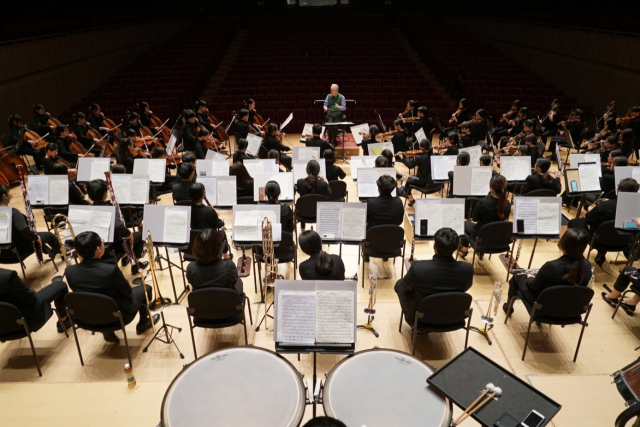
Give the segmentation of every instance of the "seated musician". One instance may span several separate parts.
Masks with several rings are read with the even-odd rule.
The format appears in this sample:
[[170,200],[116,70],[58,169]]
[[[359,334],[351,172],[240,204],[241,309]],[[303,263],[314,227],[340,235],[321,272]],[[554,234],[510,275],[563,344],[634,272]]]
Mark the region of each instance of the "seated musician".
[[517,123],[519,124],[515,126],[511,129],[516,129],[521,122],[521,131],[507,138],[506,137],[501,140],[501,143],[504,143],[502,147],[499,151],[506,153],[508,153],[512,150],[517,146],[522,144],[524,138],[529,135],[533,135],[533,131],[535,124],[533,120],[528,119]]
[[213,124],[209,123],[208,118],[207,103],[203,100],[197,100],[194,108],[196,115],[197,119],[197,123],[202,127],[206,129],[211,133],[213,130]]
[[431,144],[428,139],[424,139],[420,141],[419,148],[424,151],[422,154],[412,157],[404,157],[402,153],[396,154],[401,161],[409,170],[417,167],[416,178],[410,177],[407,175],[403,176],[403,181],[400,193],[404,193],[409,200],[409,206],[413,206],[415,202],[414,198],[411,193],[410,185],[425,188],[427,184],[427,180],[431,174]]
[[347,176],[343,169],[333,163],[335,163],[334,153],[330,148],[324,151],[323,156],[325,160],[326,173],[326,177],[329,182],[333,181],[342,180]]
[[48,123],[51,116],[46,110],[44,106],[38,103],[33,106],[33,112],[35,125],[38,133],[41,137],[43,137],[48,134],[48,135],[45,139],[49,142],[55,142],[56,138],[55,131],[56,131],[56,127]]
[[306,178],[299,179],[296,184],[296,192],[302,196],[309,194],[321,194],[328,198],[331,196],[331,190],[327,180],[325,177],[319,176],[320,170],[320,165],[316,160],[312,160],[307,163],[306,171],[308,175]]
[[124,138],[116,148],[116,156],[118,163],[124,166],[126,170],[126,173],[131,174],[133,173],[134,161],[134,156],[132,153],[133,149],[133,143],[131,139],[127,137],[128,138]]
[[246,101],[246,107],[249,112],[248,122],[250,123],[254,123],[254,118],[256,115],[256,101],[250,98]]
[[394,121],[394,125],[396,132],[392,137],[392,141],[394,152],[402,152],[408,150],[407,139],[408,136],[406,131],[404,121],[403,123],[402,119],[398,119]]
[[583,113],[581,109],[575,109],[572,113],[573,117],[571,120],[560,122],[558,127],[565,129],[558,132],[559,137],[551,138],[548,150],[555,155],[555,148],[558,143],[565,143],[565,132],[569,133],[574,144],[574,146],[579,147],[581,134],[584,127],[584,123],[582,119],[582,115]]
[[[79,234],[75,237],[74,246],[77,253],[82,259],[80,263],[67,267],[65,273],[69,286],[73,292],[85,292],[94,293],[110,297],[114,300],[122,314],[125,324],[130,323],[138,312],[139,320],[136,326],[136,334],[141,334],[152,327],[151,321],[148,316],[148,310],[146,305],[145,290],[149,301],[153,299],[151,286],[147,285],[132,287],[122,273],[118,266],[102,261],[105,251],[105,247],[98,233],[87,231]],[[118,338],[114,332],[103,332],[104,340],[108,342],[119,342]],[[152,322],[156,324],[159,320],[159,315],[155,314]]]
[[367,229],[375,226],[388,224],[393,225],[398,225],[402,224],[404,216],[404,209],[402,201],[397,197],[391,195],[396,188],[397,184],[395,179],[388,175],[381,175],[376,182],[378,188],[379,196],[367,199]]
[[416,313],[422,299],[430,295],[446,292],[465,292],[469,290],[473,283],[474,270],[472,265],[463,261],[456,261],[453,256],[459,244],[459,237],[453,229],[446,227],[438,230],[434,236],[434,250],[435,254],[431,260],[414,260],[405,276],[396,282],[394,289],[398,296],[401,308],[406,322],[413,327]]
[[247,153],[248,143],[247,139],[240,139],[237,143],[237,151],[233,154],[232,163],[243,163],[243,161],[248,159],[250,160],[255,158]]
[[86,114],[79,112],[73,116],[73,120],[69,128],[74,132],[76,136],[76,140],[80,142],[87,150],[91,149],[93,153],[98,154],[100,153],[100,149],[94,145],[100,140],[88,135],[91,127],[87,122]]
[[[34,232],[29,228],[26,216],[16,209],[12,207],[12,216],[11,220],[12,232],[12,246],[16,248],[20,255],[23,259],[34,253],[33,241],[38,241],[43,249],[43,252],[48,254],[53,261],[56,255],[60,253],[60,245],[58,240],[55,235],[49,232]],[[0,206],[9,207],[12,198],[8,188],[4,185],[0,184]],[[12,259],[16,256],[10,251],[5,251],[1,258],[8,258]]]
[[84,157],[84,155],[71,152],[69,148],[71,143],[70,140],[70,133],[68,127],[64,125],[60,125],[57,127],[58,131],[58,137],[56,143],[58,150],[58,155],[65,160],[70,163],[74,165],[76,164],[79,157]]
[[41,150],[34,148],[27,140],[21,141],[20,134],[23,127],[23,120],[21,116],[16,113],[8,118],[12,146],[16,147],[18,153],[20,154],[32,156],[36,164],[40,168],[41,166]]
[[551,109],[546,116],[541,124],[542,126],[542,131],[541,140],[546,146],[547,138],[556,136],[558,129],[558,124],[560,121],[560,104],[558,99],[554,99],[551,104]]
[[280,154],[280,162],[287,170],[291,170],[292,166],[292,158],[288,156],[283,153],[291,150],[291,147],[285,145],[278,139],[279,135],[284,135],[279,133],[278,124],[272,123],[268,125],[263,144],[267,151],[273,150],[277,150]]
[[405,122],[408,132],[412,135],[410,139],[413,143],[416,139],[414,134],[421,129],[423,130],[426,137],[428,138],[431,131],[434,127],[432,119],[428,115],[428,107],[422,106],[417,109],[417,119],[412,123],[408,123],[406,118],[403,119],[403,122]]
[[[124,238],[128,239],[132,245],[134,254],[137,261],[137,265],[131,265],[131,271],[132,275],[136,275],[140,269],[145,269],[148,265],[148,261],[140,261],[145,247],[145,242],[142,238],[142,232],[131,232],[124,223],[120,220],[120,216],[116,213],[114,226],[115,232],[113,246],[114,251],[119,254],[125,252],[123,241]],[[109,198],[108,188],[105,180],[97,179],[91,181],[87,186],[87,193],[94,206],[112,206],[112,202]],[[128,256],[123,259],[123,266],[126,266],[129,262]],[[107,255],[107,259],[112,258]]]
[[[68,183],[69,191],[69,205],[89,205],[88,196],[84,195],[79,186],[71,179],[69,179],[69,185]],[[51,175],[57,175],[68,176],[68,171],[67,166],[60,163],[57,163],[52,166],[51,171]]]
[[138,104],[139,109],[138,114],[140,117],[140,121],[141,125],[146,127],[156,132],[160,131],[160,128],[152,126],[151,121],[153,114],[148,103],[143,101]]
[[140,115],[136,112],[132,112],[123,120],[122,129],[122,133],[126,135],[127,130],[134,130],[134,135],[139,136],[142,125],[140,121]]
[[213,206],[205,205],[206,193],[206,189],[202,183],[193,183],[188,191],[192,202],[191,217],[191,222],[190,226],[192,230],[201,230],[210,229],[217,230],[223,245],[223,252],[225,259],[227,256],[228,244],[223,221],[219,218],[219,212]]
[[[191,164],[195,171],[196,165],[196,160],[195,155],[191,152],[186,151],[182,156],[182,160],[181,164]],[[175,182],[177,183],[182,181],[182,178],[181,178],[178,173],[175,177]],[[192,180],[194,183],[196,178],[194,173],[194,175]]]
[[379,129],[376,125],[371,125],[369,128],[369,137],[364,137],[362,141],[361,146],[363,150],[363,155],[365,156],[370,155],[368,148],[368,145],[377,143],[376,138],[377,133],[378,135]]
[[230,166],[229,172],[229,176],[236,176],[236,190],[237,198],[244,197],[254,197],[254,181],[247,170],[245,166],[241,163],[235,163]]
[[293,216],[293,210],[286,204],[278,202],[281,194],[280,185],[275,181],[268,181],[265,186],[265,194],[267,197],[267,204],[272,205],[280,205],[280,221],[282,225],[282,231],[293,233],[294,229]]
[[264,131],[259,132],[255,130],[249,121],[249,110],[244,108],[239,110],[237,118],[234,123],[235,129],[235,137],[236,141],[240,139],[247,139],[248,134],[252,133],[256,135],[264,135]]
[[280,167],[280,153],[277,149],[273,149],[268,151],[267,155],[267,159],[274,159],[276,164],[278,165],[278,171],[281,172],[287,172],[286,168]]
[[[516,274],[509,280],[508,298],[516,296],[518,289],[529,304],[533,304],[543,290],[556,286],[587,286],[591,279],[591,263],[583,256],[590,239],[588,234],[585,230],[569,228],[558,241],[558,246],[562,253],[561,257],[555,260],[546,262],[535,275],[529,274]],[[503,309],[506,313],[508,309],[508,303],[504,302]],[[514,311],[512,307],[511,314]]]
[[556,194],[560,194],[562,187],[560,179],[560,175],[549,171],[552,162],[549,159],[541,158],[536,161],[533,173],[526,178],[526,184],[527,192],[529,192],[541,189],[552,189]]
[[607,137],[617,135],[617,129],[616,120],[613,118],[606,119],[605,128],[597,132],[591,131],[586,132],[584,136],[584,141],[580,145],[579,153],[593,153],[602,151]]
[[534,133],[526,135],[523,139],[524,143],[529,149],[529,155],[531,158],[531,167],[534,167],[538,159],[542,157],[543,153],[538,153],[537,140],[537,136]]
[[459,136],[455,131],[447,133],[442,142],[441,146],[446,146],[447,150],[443,153],[439,153],[442,155],[458,155],[459,151],[459,148],[463,148],[462,147],[459,142]]
[[89,108],[90,112],[91,112],[87,118],[87,121],[90,127],[99,132],[103,136],[109,131],[108,127],[103,126],[104,118],[103,114],[102,114],[100,105],[94,102]]
[[614,157],[608,169],[608,173],[603,173],[600,179],[600,183],[601,189],[604,195],[608,194],[611,191],[615,190],[615,173],[614,171],[616,167],[624,167],[628,166],[628,160],[624,155]]
[[213,229],[205,229],[197,236],[193,245],[192,252],[196,260],[188,264],[186,273],[187,279],[194,290],[211,287],[217,287],[233,289],[240,293],[243,293],[243,284],[241,279],[239,279],[236,267],[232,260],[222,258],[222,253],[223,243],[218,232]]
[[[604,301],[615,308],[618,303],[622,293],[626,290],[630,283],[632,283],[636,286],[638,286],[640,282],[640,270],[632,266],[626,266],[619,274],[614,284],[613,289],[610,293],[602,292],[601,295]],[[621,308],[629,315],[633,315],[640,300],[640,296],[635,293],[633,293],[632,297],[620,303]],[[640,218],[634,218],[633,221],[640,229]]]
[[462,98],[459,102],[458,109],[449,121],[449,127],[443,129],[443,134],[448,134],[451,132],[455,131],[458,126],[462,123],[470,120],[471,116],[469,112],[469,103],[466,98]]
[[530,115],[528,107],[522,107],[519,111],[517,117],[509,122],[510,128],[504,133],[499,140],[493,139],[497,144],[499,148],[502,148],[516,136],[522,133],[524,129],[524,123]]
[[601,162],[610,163],[609,159],[612,152],[615,151],[620,151],[620,155],[625,155],[621,151],[618,136],[614,135],[608,135],[604,141],[602,150],[600,154],[601,158]]
[[[37,331],[43,326],[52,313],[51,304],[53,302],[66,330],[71,327],[71,321],[67,318],[64,297],[68,292],[66,283],[61,280],[52,281],[50,284],[42,288],[36,292],[25,285],[15,270],[0,269],[0,302],[8,303],[16,307],[24,318],[30,331]],[[61,329],[59,321],[56,327],[59,333],[65,332]]]
[[[479,158],[480,166],[492,166],[493,164],[493,159],[491,155],[487,154],[482,154]],[[499,174],[499,172],[492,168],[492,176],[495,175]]]
[[607,104],[607,105],[606,109],[600,117],[604,120],[599,120],[597,124],[598,129],[600,130],[604,128],[605,123],[608,118],[613,117],[614,119],[619,117],[618,116],[616,111],[617,107],[617,101],[614,100]]
[[322,250],[322,239],[314,230],[309,230],[301,233],[299,237],[299,241],[300,249],[310,258],[300,263],[299,268],[300,276],[302,280],[345,280],[345,267],[340,255],[328,254]]
[[487,111],[483,109],[479,109],[476,113],[473,121],[477,122],[472,126],[471,132],[472,134],[473,145],[477,145],[480,143],[484,144],[485,139],[486,141],[489,124],[490,117]]
[[512,126],[511,121],[515,120],[517,117],[521,108],[521,100],[515,100],[512,105],[510,110],[502,116],[499,122],[500,126],[494,128],[491,134],[493,141],[500,141],[504,137],[510,134],[509,130]]
[[374,166],[376,168],[385,168],[389,167],[389,163],[387,158],[381,155],[375,159]]
[[[169,159],[168,161],[167,156],[166,149],[160,146],[157,146],[153,149],[152,156],[153,159],[161,159],[166,161],[165,172],[165,178],[163,183],[159,187],[155,187],[156,189],[156,193],[160,195],[172,192],[173,183],[175,182],[175,177],[170,173],[170,169],[175,169],[176,165]],[[179,162],[181,160],[176,156],[173,161],[177,158]]]
[[627,128],[633,130],[636,137],[636,139],[634,143],[636,155],[637,158],[640,158],[639,152],[640,146],[640,106],[633,106],[629,111],[627,117],[621,118],[616,118],[616,123],[619,124],[626,123]]
[[631,128],[626,128],[621,132],[620,136],[620,140],[621,144],[620,149],[627,158],[633,153],[635,149],[635,145],[636,137],[635,133]]
[[[468,152],[460,152],[457,156],[456,162],[456,166],[469,166],[470,162],[470,156]],[[452,197],[453,192],[454,178],[454,172],[449,170],[448,174],[448,178],[450,183],[449,186],[449,197]]]
[[[472,215],[472,221],[465,221],[465,235],[461,236],[461,242],[460,255],[465,258],[469,249],[470,241],[475,243],[480,231],[484,225],[499,221],[508,221],[511,210],[511,204],[507,198],[507,181],[505,177],[501,175],[495,175],[491,178],[490,185],[490,195],[484,199],[479,200],[474,207]],[[478,253],[479,258],[482,259],[482,254]]]
[[58,146],[54,143],[49,143],[45,149],[45,154],[42,160],[43,169],[45,175],[50,175],[52,172],[52,168],[55,162],[58,155]]
[[323,157],[325,150],[332,150],[334,147],[327,141],[322,139],[320,136],[322,132],[322,126],[319,124],[314,124],[312,128],[312,132],[313,136],[305,142],[306,147],[320,147],[320,157]]
[[111,174],[127,174],[125,166],[116,163],[111,165],[110,170]]
[[206,152],[203,147],[198,141],[198,136],[196,131],[197,121],[196,113],[192,110],[185,110],[183,114],[184,114],[185,121],[182,133],[184,150],[195,153],[196,159],[204,159],[206,156]]
[[418,108],[419,104],[418,101],[413,100],[409,100],[407,103],[406,108],[404,112],[398,115],[398,118],[401,119],[411,118],[418,117]]
[[[210,143],[208,144],[213,144],[212,147],[217,147],[215,144],[214,137],[210,131],[202,126],[197,135],[199,137],[196,141],[196,150],[195,150],[197,158],[206,158],[207,149],[205,144]],[[201,156],[203,152],[205,157],[197,157],[199,152]]]
[[472,125],[468,122],[464,122],[460,125],[458,134],[459,140],[459,145],[464,148],[471,147],[474,143],[471,128]]
[[189,194],[191,186],[195,181],[196,168],[190,163],[185,163],[183,162],[178,166],[177,173],[181,180],[173,185],[172,189],[173,199],[176,203],[180,202],[191,201]]

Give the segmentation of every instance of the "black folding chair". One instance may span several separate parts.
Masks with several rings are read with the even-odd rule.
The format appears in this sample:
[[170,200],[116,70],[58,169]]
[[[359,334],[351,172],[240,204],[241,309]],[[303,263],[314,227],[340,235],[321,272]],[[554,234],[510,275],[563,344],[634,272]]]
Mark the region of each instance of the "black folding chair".
[[82,367],[84,363],[77,334],[76,329],[84,329],[93,332],[113,332],[119,330],[123,332],[129,365],[133,366],[131,358],[125,326],[133,321],[135,314],[129,315],[125,320],[115,301],[110,297],[96,293],[82,292],[69,292],[65,297],[67,313],[71,321],[73,331]]
[[[470,324],[473,310],[471,307],[472,299],[471,295],[461,292],[445,292],[428,296],[422,299],[416,313],[413,327],[412,344],[412,355],[415,354],[415,348],[418,332],[423,332],[427,333],[436,332],[448,332],[462,329],[466,329],[465,348],[467,348],[469,332],[471,328]],[[404,314],[401,310],[399,332],[401,332]]]
[[347,184],[345,181],[338,180],[334,181],[330,181],[329,186],[331,190],[331,197],[327,200],[334,202],[344,202],[348,201],[348,195]]
[[327,197],[319,194],[308,194],[298,198],[295,204],[294,213],[294,228],[296,235],[296,242],[297,240],[297,222],[305,223],[305,224],[309,223],[316,224],[317,206],[317,202],[324,202],[328,201]]
[[[393,258],[395,263],[395,257],[404,257],[406,245],[406,241],[403,228],[396,225],[379,225],[367,229],[363,250],[362,278],[365,278],[365,264],[364,260],[368,257],[381,258]],[[404,261],[401,264],[401,278],[404,274]],[[364,287],[364,279],[361,287]]]
[[557,197],[557,195],[555,191],[551,189],[536,189],[538,190],[533,190],[525,194],[524,197]]
[[[479,231],[478,236],[475,242],[469,239],[470,244],[474,250],[472,265],[475,266],[475,262],[476,254],[490,254],[507,253],[507,259],[510,259],[512,255],[514,239],[513,234],[513,223],[510,221],[497,221],[483,226]],[[507,281],[510,273],[511,272],[507,271]]]
[[591,302],[594,292],[591,288],[579,286],[564,285],[562,286],[555,286],[544,289],[533,304],[529,303],[524,297],[520,291],[513,297],[509,300],[505,325],[507,322],[512,308],[516,298],[520,298],[530,315],[529,323],[522,358],[524,360],[528,344],[531,326],[533,322],[565,326],[565,325],[580,324],[582,326],[573,361],[576,361],[582,338],[593,303]]
[[592,250],[595,250],[599,252],[620,252],[629,251],[632,245],[635,241],[636,236],[632,234],[621,234],[614,226],[615,220],[609,220],[611,221],[606,221],[599,225],[597,229],[593,235],[589,245],[587,259],[589,259]]
[[[439,193],[443,188],[443,184],[437,184],[433,182],[431,175],[427,177],[426,187],[421,187],[413,185],[408,185],[409,189],[417,191],[421,193],[421,197],[424,197],[425,195]],[[405,198],[404,204],[406,207],[407,199]]]
[[218,287],[211,287],[195,290],[189,294],[187,311],[194,353],[194,358],[197,358],[197,354],[193,329],[196,327],[211,329],[219,329],[234,326],[241,323],[244,327],[245,345],[248,345],[245,313],[244,308],[248,308],[251,326],[252,324],[252,316],[250,306],[250,302],[244,293],[240,293],[233,289]]
[[253,196],[243,196],[237,198],[237,204],[241,205],[248,204],[257,204],[256,200],[255,202]]

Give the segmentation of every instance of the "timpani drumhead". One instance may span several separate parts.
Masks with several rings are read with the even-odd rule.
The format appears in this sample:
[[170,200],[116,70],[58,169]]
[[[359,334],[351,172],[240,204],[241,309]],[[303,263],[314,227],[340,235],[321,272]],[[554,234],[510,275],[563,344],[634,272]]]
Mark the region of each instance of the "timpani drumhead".
[[339,419],[348,426],[386,427],[390,426],[415,427],[440,427],[449,426],[451,418],[451,407],[448,400],[427,384],[426,379],[434,372],[423,361],[405,353],[386,349],[375,349],[361,352],[343,360],[329,373],[323,392],[323,405],[326,415]]
[[167,427],[254,426],[298,426],[304,414],[305,402],[305,392],[302,381],[297,371],[287,360],[268,350],[254,347],[233,347],[227,349],[216,351],[201,357],[183,370],[172,382],[165,395],[161,411],[162,426]]

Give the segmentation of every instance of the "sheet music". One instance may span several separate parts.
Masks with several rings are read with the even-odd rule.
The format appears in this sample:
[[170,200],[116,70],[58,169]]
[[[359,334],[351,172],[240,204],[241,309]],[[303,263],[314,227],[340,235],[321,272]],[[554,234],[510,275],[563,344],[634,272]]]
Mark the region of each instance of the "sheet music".
[[369,153],[375,156],[375,157],[380,156],[385,149],[387,149],[393,153],[395,154],[394,148],[392,143],[390,142],[384,142],[380,143],[372,143],[368,145]]
[[311,147],[308,148],[304,147],[299,147],[301,148],[297,151],[298,155],[297,160],[306,160],[317,159],[320,157],[316,155],[316,151]]
[[262,138],[256,134],[250,133],[247,136],[248,145],[247,149],[247,153],[248,153],[253,156],[257,156],[262,142]]
[[[640,167],[632,167],[631,172],[631,178],[632,178],[637,181],[636,182],[640,183]],[[617,171],[617,168],[616,169]],[[617,188],[617,185],[616,186]]]
[[273,161],[265,161],[261,162],[262,164],[262,169],[263,173],[279,173],[280,171],[279,166],[275,161],[275,159],[270,159]]
[[132,177],[131,182],[130,192],[129,199],[129,203],[134,204],[143,204],[147,203],[148,199],[149,191],[149,181],[145,179],[133,179]]
[[[584,162],[587,163],[594,163],[599,166],[600,166],[601,161],[600,154],[596,154],[586,153],[584,155]],[[602,169],[603,168],[599,167],[597,168],[598,172],[598,176],[601,177],[602,175]]]
[[149,175],[151,182],[160,183],[165,183],[166,159],[134,159],[134,164],[133,175]]
[[316,310],[316,343],[354,343],[354,293],[347,291],[317,291],[316,296],[317,305]]
[[427,135],[425,133],[423,128],[420,128],[419,130],[415,132],[415,138],[417,143],[418,143],[425,139],[428,139]]
[[10,243],[9,232],[12,223],[11,220],[11,216],[6,212],[0,212],[0,244],[6,244]]
[[207,150],[207,152],[205,158],[207,160],[217,160],[226,161],[226,157],[218,152],[211,150]]
[[350,208],[342,208],[342,222],[341,226],[342,236],[341,235],[342,240],[362,241],[365,237],[366,221],[366,209]]
[[105,180],[105,172],[108,172],[110,167],[110,159],[105,159],[108,161],[99,161],[99,159],[92,159],[91,165],[90,180],[100,179]]
[[351,156],[351,163],[350,168],[352,177],[355,182],[358,176],[358,170],[365,168],[375,168],[375,161],[377,156],[370,155],[368,156]]
[[432,171],[433,179],[440,180],[448,180],[448,172],[453,171],[454,167],[456,164],[456,156],[436,156],[431,156],[432,166]]
[[205,188],[205,196],[209,202],[213,204],[217,204],[216,193],[216,177],[196,177],[196,182],[202,184]]
[[557,144],[556,143],[555,152],[558,165],[558,170],[561,171],[563,170],[563,164],[564,166],[562,159],[560,155],[559,149],[559,145]]
[[243,163],[248,172],[251,177],[255,176],[255,175],[263,173],[263,166],[261,162],[255,161],[245,160]]
[[[427,219],[427,236],[433,236],[437,231],[443,227],[443,205],[439,203],[438,204],[430,203],[421,208],[421,214],[420,219]],[[419,220],[417,223],[418,230],[420,226]]]
[[480,146],[477,145],[469,147],[459,149],[459,152],[465,152],[469,153],[470,157],[470,161],[469,165],[472,166],[477,166],[481,165],[479,159],[482,153],[482,150]]
[[[302,135],[313,135],[313,124],[309,123],[305,123],[302,133]],[[325,134],[326,126],[322,126],[321,136]],[[301,141],[305,141],[308,140],[303,137],[302,136]]]
[[537,211],[537,234],[557,235],[560,231],[558,227],[560,213],[559,212],[558,205],[554,203],[539,203]]
[[274,212],[270,210],[255,210],[257,211],[252,211],[257,218],[258,224],[258,225],[261,229],[264,218],[266,218],[270,221],[272,225],[276,223],[276,216]]
[[341,225],[342,216],[340,215],[341,207],[338,203],[333,203],[321,202],[317,204],[317,231],[322,239],[335,240],[339,240],[341,237],[342,223]]
[[72,226],[76,235],[86,231],[92,231],[98,234],[103,241],[109,241],[109,233],[112,219],[111,212],[76,208],[70,209],[68,219]]
[[[540,200],[536,198],[520,197],[516,199],[516,207],[514,213],[514,227],[517,227],[517,220],[524,219],[524,234],[530,234],[528,235],[538,234],[538,214],[539,210],[538,207]],[[553,209],[556,209],[555,205]],[[517,228],[513,229],[517,231]]]
[[34,205],[49,205],[49,176],[39,176],[33,175],[28,177],[28,194],[30,203]]
[[257,226],[234,226],[234,239],[238,241],[256,241],[261,240],[261,236],[259,230]]
[[378,172],[374,169],[362,169],[358,171],[359,177],[357,185],[358,189],[358,197],[378,197],[378,188],[376,183],[378,176]]
[[364,138],[362,135],[360,135],[361,132],[367,134],[369,133],[369,125],[366,123],[364,123],[359,125],[350,127],[350,130],[357,145],[359,146],[361,145]]
[[116,198],[120,204],[127,204],[131,203],[130,198],[132,182],[128,175],[123,175],[117,174],[112,176],[112,186],[115,193]]
[[62,177],[65,179],[49,179],[49,203],[53,205],[65,205],[69,204],[69,181],[67,177]]
[[188,231],[191,226],[187,223],[188,219],[188,212],[180,209],[169,209],[164,210],[164,233],[162,242],[169,243],[186,243],[188,240]]
[[483,168],[473,168],[471,174],[471,195],[484,195],[488,194],[490,190],[489,186],[492,175],[492,168],[488,167]]
[[601,168],[599,164],[580,164],[578,167],[579,177],[580,181],[581,191],[585,192],[592,191],[600,191],[599,175],[598,173],[600,168]]
[[236,188],[236,183],[235,179],[231,180],[216,180],[216,188],[217,192],[216,195],[217,197],[216,202],[211,201],[218,206],[230,206],[235,205],[237,200],[236,197],[237,193]]
[[531,160],[530,156],[502,156],[500,160],[500,173],[509,181],[525,181],[531,170],[530,165]]
[[221,160],[223,161],[213,161],[212,164],[212,176],[229,176],[229,165],[227,161],[225,160]]
[[315,344],[316,326],[316,291],[307,292],[283,291],[279,293],[278,304],[278,318],[277,341],[282,343],[297,344]]
[[236,211],[234,221],[234,228],[239,227],[257,227],[258,221],[254,211]]
[[442,204],[442,228],[447,227],[454,229],[459,236],[460,235],[464,234],[464,203],[459,204]]
[[168,142],[167,145],[166,153],[169,155],[173,154],[173,150],[177,141],[177,138],[175,134],[173,133],[172,133]]
[[294,200],[293,179],[293,173],[277,173],[270,176],[269,180],[275,181],[279,184],[281,192],[279,200]]

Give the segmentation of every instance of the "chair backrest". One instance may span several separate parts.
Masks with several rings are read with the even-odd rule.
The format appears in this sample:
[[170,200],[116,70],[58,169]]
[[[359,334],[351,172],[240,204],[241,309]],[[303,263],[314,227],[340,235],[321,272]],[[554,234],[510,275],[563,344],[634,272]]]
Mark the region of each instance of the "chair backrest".
[[635,235],[626,235],[620,234],[614,225],[615,221],[611,219],[610,221],[606,221],[599,225],[593,237],[594,243],[605,245],[620,247],[631,244],[635,239]]
[[403,228],[396,225],[385,224],[371,227],[366,231],[365,245],[370,251],[383,253],[387,253],[395,251],[403,247],[405,237]]
[[426,188],[427,190],[438,189],[438,190],[442,188],[443,185],[441,184],[437,184],[433,182],[432,175],[429,175],[427,178]]
[[551,189],[537,189],[529,192],[524,196],[529,197],[557,197],[557,195],[555,191]]
[[481,243],[483,248],[500,248],[511,245],[513,238],[513,223],[510,221],[498,221],[484,225],[479,231],[477,241],[478,245]]
[[12,143],[12,138],[11,134],[7,133],[0,135],[0,141],[5,145],[3,146],[8,147],[12,146],[13,142]]
[[425,323],[441,325],[447,325],[463,321],[468,317],[467,312],[470,308],[472,301],[471,295],[461,292],[445,292],[436,294],[430,295],[422,299],[418,308],[418,312],[423,314],[419,321]]
[[190,315],[198,318],[214,320],[228,318],[242,313],[242,294],[233,289],[217,287],[198,289],[191,292],[188,296],[188,309]]
[[567,318],[579,316],[585,313],[590,302],[594,294],[594,289],[582,286],[563,285],[548,287],[542,291],[536,300],[537,304],[543,305],[536,313],[557,318]]
[[24,318],[18,308],[11,304],[3,302],[0,302],[0,335],[9,333],[14,332],[19,330],[23,330],[23,326],[16,322]]
[[177,206],[193,206],[193,202],[190,200],[184,200],[176,201],[174,197],[174,205]]
[[329,184],[331,191],[331,195],[329,199],[331,201],[337,200],[341,199],[346,198],[347,188],[347,184],[345,181],[337,180],[335,181],[330,181]]
[[258,203],[254,201],[254,197],[252,196],[243,196],[237,198],[237,204],[256,204]]
[[67,309],[75,322],[91,325],[100,325],[109,324],[118,320],[112,314],[119,311],[117,304],[111,297],[95,293],[83,292],[71,292],[65,295],[65,301]]
[[318,194],[308,194],[298,198],[295,205],[296,214],[302,217],[309,218],[315,218],[317,210],[317,203],[321,201],[324,202],[329,200],[325,196]]

